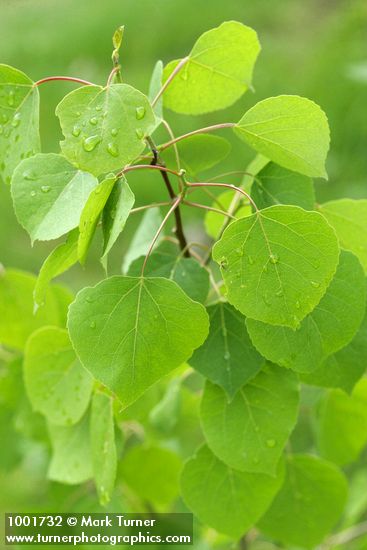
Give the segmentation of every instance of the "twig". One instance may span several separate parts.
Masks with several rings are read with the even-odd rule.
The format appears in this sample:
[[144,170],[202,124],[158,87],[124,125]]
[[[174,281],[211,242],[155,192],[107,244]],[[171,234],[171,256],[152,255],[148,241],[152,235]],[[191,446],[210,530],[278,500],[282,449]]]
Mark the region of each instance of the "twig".
[[162,151],[180,141],[192,136],[221,129],[234,127],[237,124],[233,123],[222,123],[206,127],[184,134],[161,145],[157,147],[158,151]]
[[166,81],[153,100],[151,104],[153,108],[154,107],[161,96],[172,81],[185,64],[189,61],[189,57],[185,57],[180,61]]
[[367,521],[366,521],[338,533],[328,539],[325,544],[321,546],[321,550],[331,550],[331,548],[347,543],[366,534],[367,534]]
[[202,182],[198,182],[196,183],[188,183],[187,186],[189,188],[210,187],[214,187],[227,188],[242,194],[243,195],[247,198],[254,208],[257,213],[258,209],[255,202],[253,200],[250,195],[240,188],[231,184],[222,183]]
[[232,219],[236,219],[236,217],[231,215],[227,211],[219,209],[205,205],[185,200],[183,200],[183,204],[185,205],[203,209],[217,213],[218,213],[231,218]]
[[139,165],[130,165],[126,167],[117,174],[118,178],[124,174],[135,170],[144,169],[157,170],[161,172],[163,171],[164,172],[173,174],[179,177],[179,173],[164,166],[158,165],[146,164],[143,164]]
[[142,211],[147,209],[156,207],[167,206],[171,205],[171,202],[166,201],[164,202],[159,202],[146,205],[139,207],[133,208],[130,212],[131,214],[134,213]]
[[95,84],[92,83],[83,79],[73,77],[63,76],[50,76],[52,77],[47,77],[37,81],[34,84],[34,86],[38,86],[44,83],[54,81],[66,81],[83,84],[84,85],[90,85],[94,86]]

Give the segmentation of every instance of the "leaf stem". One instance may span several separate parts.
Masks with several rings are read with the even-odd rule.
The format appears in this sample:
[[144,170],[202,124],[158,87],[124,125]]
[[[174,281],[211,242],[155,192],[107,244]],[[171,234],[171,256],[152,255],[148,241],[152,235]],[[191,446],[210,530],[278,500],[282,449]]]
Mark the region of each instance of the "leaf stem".
[[120,73],[120,67],[119,65],[114,67],[113,68],[110,73],[108,78],[106,86],[108,87],[110,86],[112,82],[114,77]]
[[240,188],[231,184],[222,183],[202,182],[198,182],[196,183],[187,183],[187,187],[189,188],[210,187],[214,187],[227,188],[237,192],[240,193],[246,197],[254,208],[257,213],[258,209],[255,202],[253,200],[250,195]]
[[44,83],[54,81],[66,81],[83,84],[84,85],[96,85],[91,82],[79,78],[64,76],[50,76],[37,81],[34,84],[34,86],[38,86]]
[[227,211],[219,209],[198,203],[185,200],[183,200],[183,204],[185,205],[194,207],[207,210],[210,211],[221,214],[228,217],[232,219],[236,219],[236,217],[228,213]]
[[145,276],[144,275],[145,268],[149,257],[157,240],[159,236],[170,216],[176,209],[179,205],[182,200],[182,196],[178,197],[177,197],[166,214],[159,227],[150,245],[144,260],[141,271],[141,277]]
[[134,208],[130,211],[131,214],[134,213],[142,211],[147,209],[156,207],[167,206],[171,205],[171,202],[167,201],[163,202],[161,202],[153,203]]
[[178,177],[181,175],[176,171],[172,170],[164,166],[158,165],[146,164],[142,164],[140,165],[133,165],[125,167],[122,171],[117,174],[117,176],[121,176],[126,173],[136,170],[143,169],[157,170],[161,172],[170,173],[175,175]]
[[210,132],[226,128],[232,128],[237,125],[234,123],[221,123],[219,124],[213,125],[199,129],[193,131],[182,135],[163,144],[159,146],[157,150],[162,151],[178,142],[183,140],[194,135]]
[[151,103],[152,107],[154,107],[164,92],[175,77],[180,71],[183,67],[187,62],[188,62],[189,58],[188,56],[182,59],[175,68],[155,97]]

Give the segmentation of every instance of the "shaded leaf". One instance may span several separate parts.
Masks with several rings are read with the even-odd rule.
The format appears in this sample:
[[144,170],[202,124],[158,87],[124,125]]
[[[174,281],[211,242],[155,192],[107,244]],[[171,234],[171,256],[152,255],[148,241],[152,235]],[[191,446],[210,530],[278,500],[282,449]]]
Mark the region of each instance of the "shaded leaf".
[[[162,221],[162,217],[159,208],[150,208],[145,212],[137,229],[124,256],[122,264],[122,272],[127,273],[132,262],[140,256],[145,256],[152,240]],[[162,238],[162,233],[156,242],[157,246]]]

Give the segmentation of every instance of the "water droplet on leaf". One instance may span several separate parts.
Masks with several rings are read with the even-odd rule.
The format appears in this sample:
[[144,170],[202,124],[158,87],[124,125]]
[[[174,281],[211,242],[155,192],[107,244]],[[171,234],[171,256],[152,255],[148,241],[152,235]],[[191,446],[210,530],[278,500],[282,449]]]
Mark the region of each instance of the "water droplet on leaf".
[[72,131],[72,135],[75,137],[78,137],[80,135],[81,131],[80,127],[76,126],[75,125]]
[[113,143],[112,142],[107,144],[107,150],[110,155],[114,157],[118,157],[118,153],[119,154],[117,146]]
[[145,111],[145,107],[141,106],[136,108],[136,116],[137,120],[140,120],[144,118],[146,110]]
[[99,120],[95,117],[92,117],[89,121],[92,126],[93,124],[93,126],[97,125],[98,121]]
[[319,288],[320,284],[320,283],[315,281],[311,281],[311,285],[315,288]]
[[111,135],[114,137],[117,136],[118,132],[118,129],[117,128],[113,128],[111,131]]
[[274,264],[278,263],[279,259],[277,255],[275,254],[270,254],[270,261],[273,265]]
[[275,447],[276,443],[277,442],[273,439],[268,439],[266,442],[267,446],[270,448],[271,448]]
[[137,134],[138,139],[142,139],[144,137],[144,133],[142,129],[139,128],[135,130],[136,136]]
[[41,186],[41,191],[44,193],[48,193],[50,191],[51,187],[49,186]]
[[90,152],[94,150],[96,146],[100,143],[101,139],[98,135],[92,135],[85,139],[83,143],[83,147],[86,152]]
[[95,321],[91,321],[90,324],[90,328],[94,329],[96,326],[96,322]]

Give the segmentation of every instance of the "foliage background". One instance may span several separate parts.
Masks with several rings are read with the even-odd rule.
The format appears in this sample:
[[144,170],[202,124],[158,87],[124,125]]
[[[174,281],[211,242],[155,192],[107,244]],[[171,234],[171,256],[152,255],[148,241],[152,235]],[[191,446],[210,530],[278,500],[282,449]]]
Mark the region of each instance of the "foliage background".
[[[344,196],[358,198],[367,197],[367,157],[365,147],[367,135],[367,6],[364,0],[225,0],[103,0],[0,0],[0,61],[24,70],[34,81],[48,75],[64,74],[81,77],[102,84],[110,71],[111,37],[115,28],[123,23],[126,27],[122,56],[123,76],[131,84],[146,92],[154,62],[159,58],[165,62],[186,54],[200,34],[226,20],[235,19],[257,29],[262,46],[262,52],[256,67],[254,79],[256,90],[248,93],[230,109],[219,115],[223,121],[237,120],[248,107],[263,98],[284,93],[302,95],[319,103],[328,115],[332,133],[332,148],[328,163],[329,181],[316,184],[319,201]],[[16,221],[7,187],[0,188],[0,260],[2,264],[36,272],[51,246],[41,242],[31,249],[28,236]],[[25,509],[37,500],[50,498],[46,485],[40,485],[44,474],[42,462],[35,449],[30,449],[28,461],[10,472],[0,473],[0,508]],[[73,86],[66,83],[51,83],[41,88],[41,118],[44,152],[56,151],[61,134],[54,112],[57,103]],[[102,277],[102,271],[92,253],[85,270],[76,266],[63,279],[75,290]],[[137,203],[165,196],[159,181],[140,174],[132,182],[132,187],[137,196]],[[170,114],[169,119],[177,133],[212,122],[211,115],[193,118]],[[242,169],[248,161],[240,142],[233,139],[233,152],[222,169]],[[124,246],[121,239],[114,252],[113,269],[118,270]],[[192,233],[200,229],[198,214],[189,212]],[[68,498],[61,493],[55,498]]]

